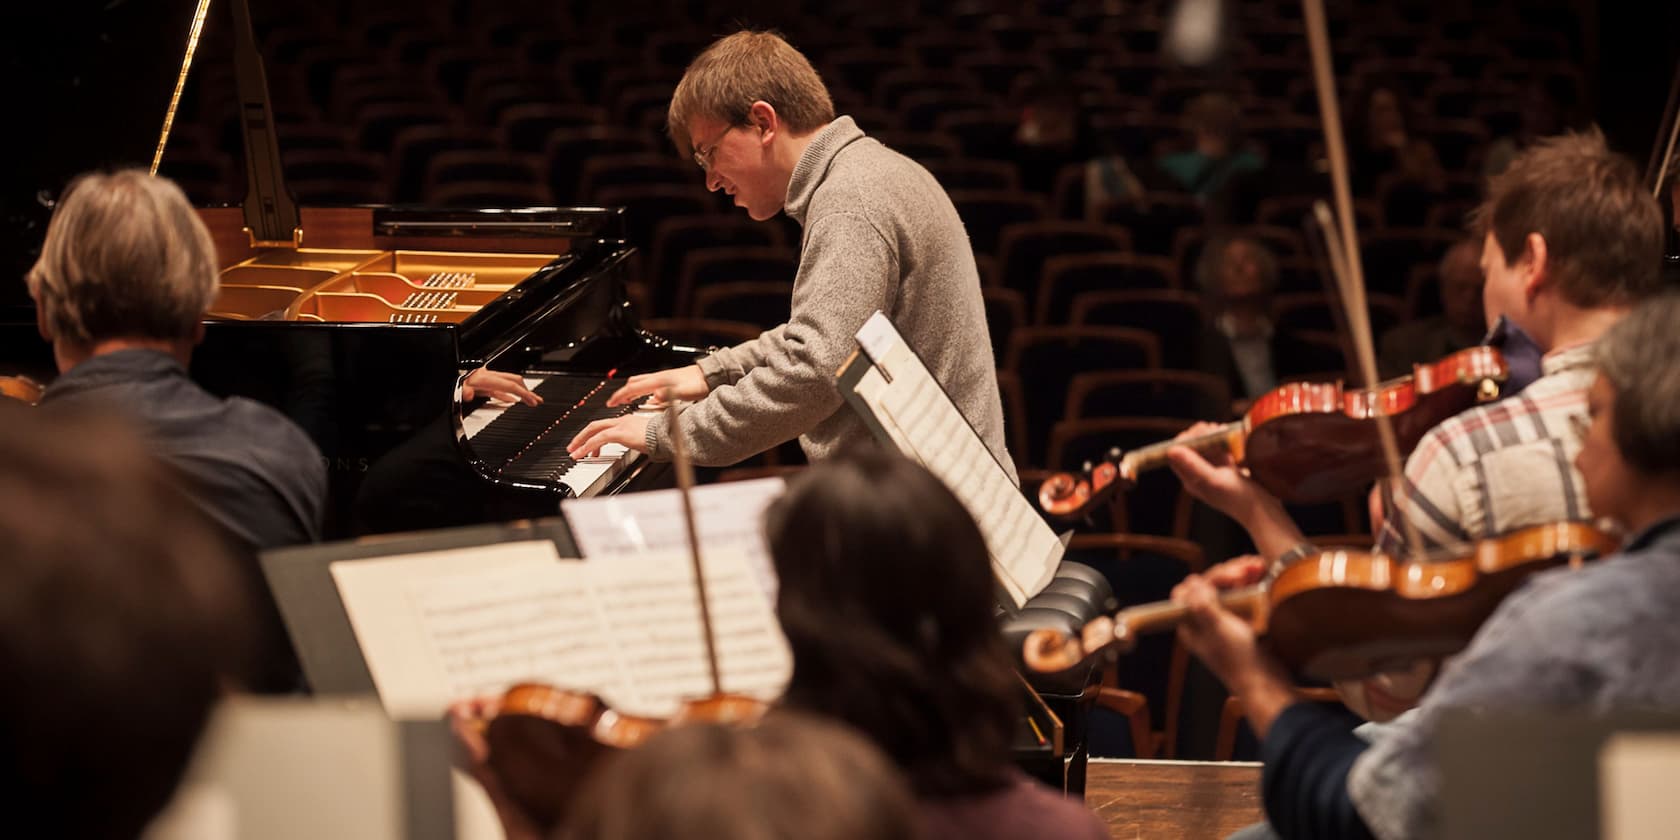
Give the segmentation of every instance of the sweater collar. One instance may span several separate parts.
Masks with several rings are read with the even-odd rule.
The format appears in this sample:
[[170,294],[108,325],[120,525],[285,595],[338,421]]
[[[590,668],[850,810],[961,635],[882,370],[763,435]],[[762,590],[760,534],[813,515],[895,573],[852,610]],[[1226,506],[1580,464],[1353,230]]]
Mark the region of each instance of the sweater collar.
[[840,116],[818,131],[803,151],[790,178],[783,210],[803,226],[810,202],[834,158],[845,146],[865,136],[850,116]]

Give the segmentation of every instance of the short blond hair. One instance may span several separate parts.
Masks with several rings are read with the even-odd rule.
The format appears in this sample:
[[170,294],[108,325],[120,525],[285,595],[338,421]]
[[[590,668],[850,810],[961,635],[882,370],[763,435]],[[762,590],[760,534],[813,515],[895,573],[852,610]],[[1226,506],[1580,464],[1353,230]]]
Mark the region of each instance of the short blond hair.
[[85,345],[112,338],[184,339],[192,337],[215,296],[218,278],[214,244],[208,230],[180,188],[171,181],[133,168],[107,173],[88,173],[69,184],[49,223],[41,255],[25,279],[52,339]]
[[710,117],[735,125],[746,125],[751,104],[760,99],[773,107],[782,123],[795,135],[817,130],[836,118],[832,99],[820,76],[805,56],[774,31],[741,31],[715,41],[691,61],[675,90],[668,112],[667,134],[684,154],[693,149],[687,123],[695,117]]

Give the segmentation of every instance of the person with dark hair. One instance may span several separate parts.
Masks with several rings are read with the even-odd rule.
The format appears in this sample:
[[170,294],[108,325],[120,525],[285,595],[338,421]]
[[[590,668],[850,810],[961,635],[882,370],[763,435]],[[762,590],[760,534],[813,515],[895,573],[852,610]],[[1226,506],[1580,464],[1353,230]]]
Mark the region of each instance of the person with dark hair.
[[1000,634],[989,555],[978,527],[964,506],[938,478],[924,468],[896,454],[867,449],[805,470],[766,513],[767,540],[779,582],[777,611],[793,657],[793,675],[782,702],[787,707],[840,720],[860,730],[903,770],[918,798],[925,838],[1106,838],[1106,829],[1086,807],[1026,777],[1010,763],[1010,742],[1019,717],[1022,688]]
[[[767,221],[783,211],[803,229],[788,322],[737,346],[719,350],[686,367],[633,376],[608,401],[619,406],[646,395],[664,395],[687,402],[681,433],[696,465],[727,466],[796,438],[812,462],[875,442],[861,420],[844,405],[833,375],[856,348],[856,334],[877,310],[887,315],[1013,480],[1015,469],[1004,442],[1002,405],[975,257],[960,216],[931,172],[868,136],[848,116],[836,116],[827,87],[805,56],[775,33],[742,31],[713,42],[691,62],[672,95],[667,126],[671,140],[701,168],[708,190],[725,192],[756,221]],[[672,447],[664,415],[642,413],[589,423],[568,446],[575,458],[612,442],[646,453],[654,460],[670,460]]]
[[1190,141],[1189,149],[1164,156],[1156,161],[1156,166],[1168,175],[1181,190],[1207,201],[1217,195],[1234,176],[1256,173],[1264,166],[1261,157],[1248,143],[1243,131],[1240,105],[1232,96],[1221,92],[1208,92],[1195,97],[1185,106],[1184,131]]
[[1274,328],[1272,314],[1279,274],[1276,258],[1262,241],[1240,232],[1215,234],[1204,246],[1194,266],[1194,279],[1205,300],[1209,316],[1208,328],[1201,333],[1196,362],[1197,368],[1224,379],[1244,404],[1276,388],[1280,383],[1308,375],[1337,371],[1345,366],[1338,352]]
[[1445,174],[1434,146],[1418,135],[1417,116],[1402,87],[1391,80],[1379,76],[1369,79],[1356,94],[1347,112],[1351,176],[1354,192],[1368,196],[1385,178],[1402,181],[1433,194],[1443,192],[1445,185]]
[[1089,125],[1075,89],[1060,78],[1052,76],[1033,80],[1021,86],[1012,98],[1017,121],[1012,140],[1010,156],[1020,173],[1023,189],[1049,195],[1055,190],[1057,176],[1067,166],[1083,163],[1092,157],[1094,152]]
[[1411,375],[1415,364],[1426,364],[1480,343],[1490,328],[1482,303],[1481,241],[1467,237],[1453,244],[1440,259],[1436,273],[1441,314],[1395,326],[1380,337],[1377,362],[1379,375],[1385,379]]
[[1572,415],[1581,444],[1575,459],[1587,507],[1630,533],[1619,554],[1578,568],[1540,572],[1502,602],[1464,651],[1452,660],[1415,708],[1368,742],[1311,704],[1297,702],[1282,667],[1257,646],[1251,625],[1220,607],[1215,587],[1198,575],[1187,579],[1173,594],[1193,611],[1180,637],[1243,701],[1265,743],[1265,804],[1272,826],[1288,838],[1432,837],[1441,835],[1442,775],[1436,759],[1437,726],[1448,709],[1564,709],[1595,715],[1621,709],[1680,710],[1680,627],[1672,613],[1680,598],[1680,369],[1672,361],[1680,356],[1680,297],[1666,295],[1640,304],[1593,345],[1588,355],[1587,421]]
[[1249,141],[1243,129],[1241,105],[1229,93],[1208,90],[1187,102],[1182,119],[1182,147],[1141,163],[1131,164],[1117,150],[1088,160],[1085,173],[1086,215],[1101,216],[1110,205],[1132,204],[1142,213],[1148,210],[1149,193],[1187,194],[1199,200],[1209,221],[1228,222],[1238,215],[1236,205],[1247,200],[1249,191],[1266,166],[1260,151]]
[[[765,513],[766,539],[778,579],[776,611],[794,663],[790,681],[771,716],[791,711],[845,724],[859,732],[901,771],[916,799],[920,838],[1091,840],[1108,837],[1105,826],[1082,804],[1028,777],[1011,763],[1011,746],[1025,691],[1000,630],[990,558],[978,525],[952,492],[925,468],[891,451],[867,447],[803,469]],[[494,698],[453,703],[448,713],[470,772],[482,782],[510,836],[530,837],[533,823],[506,795],[487,763],[487,746],[472,721],[494,709]],[[807,814],[815,822],[825,817],[819,808]]]
[[1539,139],[1578,127],[1576,116],[1579,97],[1576,79],[1569,76],[1535,76],[1523,85],[1514,102],[1517,112],[1516,122],[1491,140],[1483,154],[1482,171],[1484,175],[1497,175],[1507,167],[1517,154]]
[[675,840],[679,838],[750,838],[754,840],[914,840],[918,837],[915,807],[900,775],[875,746],[850,729],[833,722],[780,709],[751,724],[694,723],[667,728],[639,746],[610,758],[579,792],[573,816],[555,833],[556,840]]
[[148,444],[119,419],[53,406],[32,408],[0,399],[0,602],[0,750],[0,800],[9,836],[132,840],[171,798],[215,702],[235,683],[250,654],[249,611],[235,560],[214,528],[179,490],[169,470],[148,453]]

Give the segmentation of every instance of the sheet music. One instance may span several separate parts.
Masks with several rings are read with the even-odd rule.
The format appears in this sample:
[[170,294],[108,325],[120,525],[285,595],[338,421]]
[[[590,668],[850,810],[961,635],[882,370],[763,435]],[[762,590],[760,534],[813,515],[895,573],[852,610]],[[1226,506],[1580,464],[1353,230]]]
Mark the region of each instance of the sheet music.
[[1611,734],[1598,755],[1601,838],[1605,840],[1632,840],[1672,836],[1673,828],[1680,819],[1680,803],[1671,794],[1672,781],[1680,770],[1680,735],[1670,732],[1621,732]]
[[[583,561],[559,561],[550,542],[513,543],[534,558],[545,548],[550,562],[480,565],[481,548],[333,563],[330,568],[383,704],[394,718],[435,719],[452,699],[500,692],[517,681],[533,681],[599,693],[614,710],[665,717],[675,711],[683,699],[711,692],[689,554],[661,553]],[[791,659],[769,603],[742,552],[722,549],[702,553],[723,689],[769,700],[781,694],[791,672]]]
[[[667,551],[688,552],[687,534],[679,489],[671,489],[566,500],[560,505],[581,554],[591,559]],[[742,552],[771,603],[776,594],[776,580],[763,533],[763,512],[768,505],[785,491],[785,482],[779,477],[697,486],[690,493],[702,556],[713,550],[732,550]]]
[[1021,493],[926,368],[882,313],[876,312],[857,337],[875,365],[858,381],[855,391],[867,403],[899,448],[938,475],[973,515],[985,537],[998,578],[1018,607],[1045,587],[1052,578],[1066,548]]

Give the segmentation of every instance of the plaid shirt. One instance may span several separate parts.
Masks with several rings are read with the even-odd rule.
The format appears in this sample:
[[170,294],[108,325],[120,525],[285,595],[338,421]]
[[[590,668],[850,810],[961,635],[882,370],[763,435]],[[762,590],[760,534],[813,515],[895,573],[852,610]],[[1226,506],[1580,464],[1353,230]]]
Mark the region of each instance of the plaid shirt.
[[[1590,519],[1580,476],[1573,464],[1586,418],[1586,393],[1596,375],[1590,342],[1552,352],[1542,359],[1542,376],[1515,395],[1458,414],[1428,431],[1407,461],[1403,489],[1379,534],[1375,551],[1402,560],[1408,556],[1407,534],[1392,512],[1399,510],[1413,523],[1424,552],[1463,547],[1472,541],[1496,537],[1515,529],[1562,520]],[[1440,663],[1428,660],[1363,680],[1339,681],[1334,684],[1347,706],[1370,721],[1387,721],[1414,705],[1436,675]]]
[[[1581,445],[1579,432],[1586,417],[1586,393],[1596,375],[1590,343],[1554,351],[1542,359],[1542,376],[1518,394],[1487,405],[1475,407],[1445,421],[1426,434],[1407,461],[1403,489],[1394,507],[1412,523],[1425,551],[1461,546],[1466,542],[1495,537],[1519,528],[1563,520],[1590,519],[1581,479],[1572,462]],[[1406,532],[1390,514],[1377,541],[1376,551],[1403,559],[1409,551]]]

